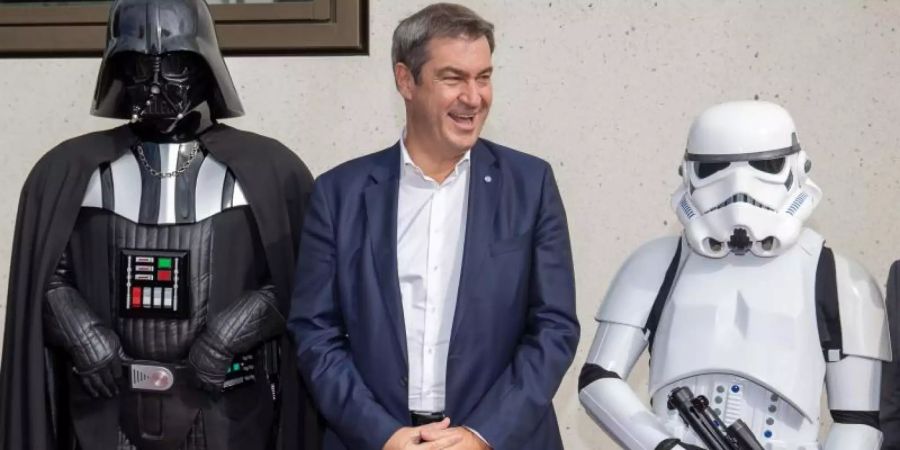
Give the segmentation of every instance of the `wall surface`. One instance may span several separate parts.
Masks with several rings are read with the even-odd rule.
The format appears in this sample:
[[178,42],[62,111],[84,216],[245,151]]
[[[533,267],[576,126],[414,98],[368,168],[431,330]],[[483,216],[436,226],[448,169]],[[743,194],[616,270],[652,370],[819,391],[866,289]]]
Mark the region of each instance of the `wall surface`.
[[[883,285],[891,262],[900,255],[900,237],[894,225],[900,218],[900,188],[897,119],[900,115],[900,2],[884,1],[646,0],[467,0],[467,4],[497,25],[497,39],[494,104],[484,136],[551,161],[567,207],[577,270],[578,310],[583,332],[578,354],[555,399],[567,449],[616,449],[584,413],[576,397],[576,378],[594,334],[593,316],[615,271],[630,252],[647,239],[680,232],[668,198],[679,182],[676,172],[691,119],[708,105],[727,100],[757,98],[779,102],[793,112],[801,143],[813,160],[812,176],[826,194],[810,222],[837,251],[862,262]],[[345,160],[393,144],[403,125],[403,105],[393,87],[390,65],[390,35],[397,21],[427,3],[419,0],[371,0],[371,55],[346,57],[242,57],[227,59],[248,115],[229,123],[278,138],[298,153],[317,174]],[[0,178],[6,183],[0,198],[0,284],[4,292],[18,191],[31,166],[43,152],[67,137],[118,124],[88,115],[99,59],[1,59],[0,64]],[[637,391],[646,392],[647,372],[644,360],[629,380]]]

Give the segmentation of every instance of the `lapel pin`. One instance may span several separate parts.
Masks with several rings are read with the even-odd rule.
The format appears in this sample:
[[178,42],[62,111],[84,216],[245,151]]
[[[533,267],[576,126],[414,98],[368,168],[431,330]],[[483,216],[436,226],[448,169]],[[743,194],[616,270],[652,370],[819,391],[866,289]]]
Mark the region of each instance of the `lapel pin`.
[[489,175],[488,175],[484,177],[484,181],[487,183],[491,183],[492,181],[492,177]]

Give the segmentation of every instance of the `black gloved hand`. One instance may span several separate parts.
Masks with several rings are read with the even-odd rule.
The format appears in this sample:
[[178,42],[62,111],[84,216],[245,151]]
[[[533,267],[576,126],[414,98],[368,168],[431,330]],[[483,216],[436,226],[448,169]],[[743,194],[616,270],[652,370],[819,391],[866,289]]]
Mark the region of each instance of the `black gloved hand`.
[[689,450],[706,450],[701,447],[683,443],[680,440],[673,438],[667,439],[659,443],[655,448],[655,450],[682,450],[680,449]]
[[76,289],[61,284],[47,292],[43,315],[45,338],[48,343],[63,348],[72,361],[74,372],[78,375],[85,389],[94,398],[116,396],[119,390],[117,380],[122,375],[121,364],[122,348],[118,337],[115,332],[101,322],[84,301]]
[[267,286],[259,290],[249,292],[209,322],[204,330],[191,347],[187,363],[193,370],[196,383],[202,389],[215,394],[221,393],[228,369],[234,358],[251,350],[260,344],[282,333],[285,326],[285,320],[275,305],[274,288]]
[[[92,368],[80,368],[76,365],[72,371],[78,375],[83,386],[93,398],[105,397],[110,398],[119,394],[119,380],[123,375],[120,352],[118,351],[112,355],[106,363],[102,363]],[[116,345],[118,345],[118,339],[116,338]]]
[[223,344],[217,341],[210,333],[204,332],[195,341],[190,350],[187,363],[193,370],[193,384],[197,387],[212,394],[219,394],[223,389],[227,372],[233,360],[233,355],[228,352]]

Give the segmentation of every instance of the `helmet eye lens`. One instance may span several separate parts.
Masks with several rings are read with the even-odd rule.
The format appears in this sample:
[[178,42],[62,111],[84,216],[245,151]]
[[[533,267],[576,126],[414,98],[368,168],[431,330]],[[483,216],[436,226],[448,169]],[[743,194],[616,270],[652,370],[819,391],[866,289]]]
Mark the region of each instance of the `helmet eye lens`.
[[183,82],[193,77],[203,75],[205,67],[200,58],[195,55],[185,52],[177,52],[167,53],[161,56],[138,54],[131,52],[122,56],[121,72],[125,79],[138,84],[147,82],[153,78],[158,64],[159,75],[165,80],[177,82]]
[[125,78],[135,83],[142,83],[150,79],[153,73],[153,59],[144,55],[130,54],[122,57],[123,61],[121,65],[122,72]]
[[700,162],[694,164],[694,169],[697,176],[701,179],[706,178],[728,167],[731,164],[728,162]]
[[771,159],[749,161],[749,164],[756,169],[770,174],[775,174],[780,173],[783,168],[785,163],[785,158],[783,157]]
[[161,73],[164,78],[172,80],[185,80],[201,71],[202,66],[195,55],[188,54],[183,52],[174,52],[164,55],[161,62]]

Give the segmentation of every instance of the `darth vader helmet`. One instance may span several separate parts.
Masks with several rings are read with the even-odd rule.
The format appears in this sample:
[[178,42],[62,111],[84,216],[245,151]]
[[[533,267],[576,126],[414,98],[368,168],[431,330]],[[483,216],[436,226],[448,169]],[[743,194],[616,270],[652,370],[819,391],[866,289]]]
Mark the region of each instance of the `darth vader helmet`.
[[236,117],[244,113],[232,80],[218,46],[213,20],[204,0],[118,0],[112,5],[107,30],[107,41],[93,101],[92,114],[96,116],[154,122],[161,129],[166,127],[171,130],[177,122],[199,106],[208,107],[208,113],[212,119]]

